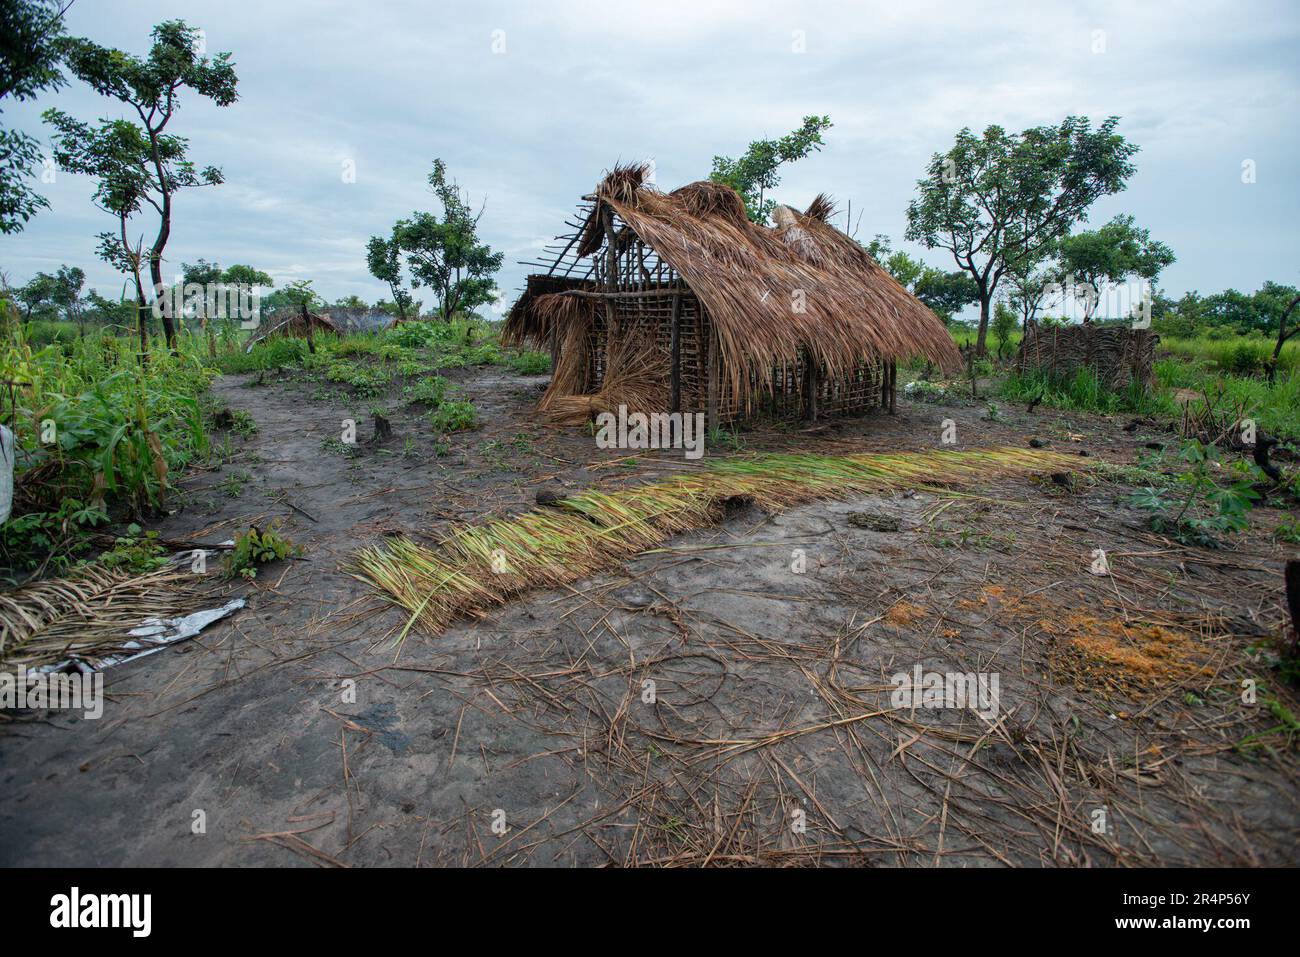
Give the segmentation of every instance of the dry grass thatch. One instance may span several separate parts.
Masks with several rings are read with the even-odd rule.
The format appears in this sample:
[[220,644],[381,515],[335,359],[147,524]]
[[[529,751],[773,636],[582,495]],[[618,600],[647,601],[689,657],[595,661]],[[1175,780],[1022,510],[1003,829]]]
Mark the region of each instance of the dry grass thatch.
[[245,351],[251,350],[256,343],[275,337],[287,337],[304,338],[316,333],[333,333],[340,334],[344,331],[330,316],[306,312],[298,307],[287,307],[263,318],[258,329],[250,336],[245,345]]
[[597,254],[604,235],[596,228],[602,202],[608,205],[635,233],[678,271],[707,310],[717,330],[725,372],[738,387],[747,369],[767,369],[780,362],[796,362],[806,347],[832,376],[847,374],[865,358],[900,360],[920,354],[948,371],[961,368],[961,357],[940,319],[903,288],[851,238],[826,222],[834,208],[828,197],[819,195],[804,214],[785,207],[777,226],[769,228],[749,221],[740,196],[731,188],[712,182],[696,182],[665,194],[646,184],[644,167],[618,167],[602,181],[595,194],[599,202],[591,214],[578,252],[583,255]]
[[909,486],[936,486],[980,483],[996,476],[1078,465],[1076,456],[1005,447],[980,450],[838,456],[782,454],[726,459],[701,470],[612,492],[589,490],[564,499],[550,507],[457,530],[432,549],[404,537],[358,553],[357,575],[412,614],[404,634],[417,622],[435,634],[458,616],[478,613],[530,588],[565,584],[607,568],[659,544],[676,533],[713,524],[725,513],[728,502],[742,500],[772,511],[805,502]]
[[529,342],[541,345],[548,345],[555,320],[563,322],[567,317],[543,306],[543,301],[554,294],[573,290],[594,291],[597,284],[591,280],[560,276],[534,274],[527,277],[525,291],[513,305],[507,315],[500,334],[502,345],[522,348]]
[[140,641],[128,633],[150,618],[170,618],[195,611],[210,599],[207,590],[195,587],[196,576],[188,568],[174,565],[138,576],[90,564],[67,577],[38,581],[0,594],[0,667],[6,670],[33,669],[73,658],[97,666],[103,659],[134,650],[129,646]]
[[[566,341],[550,386],[539,406],[551,423],[559,425],[581,425],[599,412],[614,412],[622,405],[633,411],[653,412],[665,408],[668,403],[669,385],[666,368],[656,355],[650,331],[643,326],[633,326],[627,333],[608,343],[606,354],[606,368],[600,386],[594,393],[585,394],[589,336],[594,311],[591,302],[560,295],[545,298],[556,301],[555,310],[572,316],[566,324]],[[550,303],[541,303],[539,309],[550,310]]]

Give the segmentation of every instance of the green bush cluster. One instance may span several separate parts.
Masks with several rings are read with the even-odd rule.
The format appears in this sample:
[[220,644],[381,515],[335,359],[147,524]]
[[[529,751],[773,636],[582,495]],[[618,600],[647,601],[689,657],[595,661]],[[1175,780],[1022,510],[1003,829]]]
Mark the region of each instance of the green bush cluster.
[[162,507],[174,475],[192,461],[208,456],[209,443],[199,399],[216,373],[204,360],[201,344],[186,333],[178,337],[174,354],[160,341],[151,341],[148,362],[140,362],[134,337],[93,336],[39,347],[27,341],[20,325],[11,324],[0,347],[0,378],[22,383],[12,391],[17,406],[12,410],[4,393],[4,420],[13,415],[16,441],[15,511],[3,528],[0,562],[12,569],[31,568],[49,558],[60,561],[81,548],[81,531],[107,519],[110,510],[134,516]]

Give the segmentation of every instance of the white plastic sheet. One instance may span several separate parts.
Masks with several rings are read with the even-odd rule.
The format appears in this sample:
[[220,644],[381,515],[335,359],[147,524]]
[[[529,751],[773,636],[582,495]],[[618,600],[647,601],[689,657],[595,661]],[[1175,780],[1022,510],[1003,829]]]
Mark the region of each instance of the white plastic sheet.
[[14,433],[6,426],[0,424],[0,523],[6,522],[11,512],[13,497],[15,450]]

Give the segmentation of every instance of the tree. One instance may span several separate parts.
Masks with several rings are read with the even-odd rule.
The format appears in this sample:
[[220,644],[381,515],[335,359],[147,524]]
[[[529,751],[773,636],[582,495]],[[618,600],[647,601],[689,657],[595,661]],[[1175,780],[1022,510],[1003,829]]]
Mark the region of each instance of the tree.
[[1281,353],[1286,341],[1300,330],[1300,326],[1293,326],[1288,331],[1287,321],[1293,311],[1300,302],[1300,293],[1293,296],[1279,318],[1278,333],[1273,352],[1266,368],[1267,380],[1271,386],[1276,380],[1276,371]]
[[978,301],[978,289],[974,280],[963,271],[947,271],[927,266],[913,284],[912,292],[920,300],[946,324],[950,324],[956,315],[967,306]]
[[137,320],[137,311],[136,304],[125,300],[113,301],[100,296],[93,287],[86,295],[86,316],[88,320],[102,326],[111,327],[121,327],[129,332]]
[[[237,79],[229,52],[210,58],[199,56],[200,32],[181,21],[172,19],[155,26],[152,32],[153,43],[147,59],[99,45],[86,38],[66,39],[62,44],[70,71],[99,93],[131,108],[139,119],[139,126],[130,120],[103,121],[133,127],[142,139],[139,149],[124,153],[119,159],[135,166],[137,211],[145,203],[157,213],[157,234],[147,256],[154,295],[162,300],[161,318],[168,345],[174,348],[175,332],[172,297],[163,297],[162,260],[171,229],[174,196],[181,189],[202,185],[217,185],[224,181],[220,169],[209,166],[199,171],[189,159],[186,139],[166,132],[179,107],[181,91],[188,89],[224,108],[237,100]],[[79,157],[85,166],[92,162],[80,137],[90,133],[90,129],[57,111],[47,111],[47,118],[59,129],[64,156]]]
[[951,322],[954,315],[966,306],[978,300],[975,282],[962,271],[948,272],[929,266],[901,251],[892,251],[892,245],[888,235],[878,234],[863,248],[904,288],[910,291],[947,324]]
[[1084,324],[1090,322],[1100,299],[1103,283],[1119,284],[1133,275],[1154,283],[1163,269],[1176,260],[1173,252],[1164,244],[1150,239],[1148,230],[1135,227],[1133,217],[1120,215],[1096,230],[1081,232],[1063,237],[1059,243],[1060,268],[1062,275],[1086,284],[1092,290],[1085,298]]
[[263,312],[268,314],[289,306],[299,309],[305,305],[309,310],[315,310],[324,306],[324,300],[311,288],[313,280],[296,280],[270,294],[262,299],[261,304]]
[[[254,318],[240,310],[252,308],[252,290],[273,287],[275,282],[270,275],[249,265],[237,264],[223,270],[219,264],[200,258],[196,264],[182,263],[180,284],[173,290],[173,303],[183,303],[185,312],[199,319],[203,328],[208,329],[208,319]],[[197,295],[194,286],[202,287],[202,293]]]
[[405,321],[407,307],[412,296],[402,286],[402,273],[401,250],[395,234],[389,241],[377,236],[370,238],[367,248],[367,264],[372,275],[388,284],[398,311],[398,321]]
[[[400,274],[401,257],[405,258],[413,287],[428,286],[438,295],[438,310],[444,321],[450,321],[456,314],[490,302],[495,298],[494,274],[500,269],[504,256],[477,240],[477,225],[483,214],[483,208],[474,214],[465,195],[455,183],[447,179],[445,163],[436,158],[428,182],[443,207],[441,219],[436,213],[420,212],[396,223],[387,247],[381,249],[382,239],[372,238],[368,250],[368,261],[382,267],[376,278]],[[399,305],[404,301],[398,297],[399,287],[389,281]],[[395,274],[390,268],[396,262]]]
[[1019,263],[1041,259],[1045,248],[1065,235],[1099,197],[1121,191],[1135,169],[1129,158],[1139,149],[1114,131],[1119,119],[1111,116],[1094,131],[1086,117],[1069,116],[1058,126],[1034,127],[1019,134],[1008,134],[999,126],[989,126],[979,138],[968,129],[961,130],[947,153],[933,155],[924,178],[918,181],[919,195],[908,204],[906,238],[930,248],[946,248],[977,285],[980,315],[976,347],[979,354],[985,354],[991,301],[1003,275]]
[[[17,101],[33,100],[41,91],[60,88],[65,81],[59,66],[60,45],[64,32],[64,17],[73,0],[0,0],[0,113],[7,97]],[[0,130],[0,233],[14,233],[22,230],[26,223],[39,209],[48,208],[48,200],[32,189],[28,181],[29,171],[41,162],[39,143],[29,135],[19,130]]]
[[1006,302],[1000,301],[995,306],[991,327],[991,331],[997,344],[997,355],[999,359],[1005,358],[1005,351],[1017,326],[1017,314]]
[[56,301],[58,294],[58,281],[56,277],[44,272],[38,272],[32,279],[14,291],[14,299],[21,308],[23,323],[36,319],[54,319],[57,315]]
[[139,212],[148,195],[150,175],[147,163],[151,148],[141,128],[126,120],[104,120],[94,128],[57,110],[47,110],[43,117],[56,128],[54,156],[57,163],[65,170],[95,177],[97,182],[94,198],[96,205],[118,218],[118,231],[99,233],[97,250],[99,257],[130,278],[134,285],[142,357],[148,353],[147,302],[142,275],[143,239],[131,244],[128,234],[130,220]]
[[220,281],[226,284],[263,288],[273,288],[275,284],[273,278],[267,273],[246,264],[233,264],[222,272]]
[[738,160],[725,156],[714,156],[709,180],[730,186],[738,192],[744,200],[747,214],[753,222],[766,224],[777,203],[764,195],[779,183],[778,168],[783,164],[799,160],[824,146],[822,134],[832,126],[829,116],[806,116],[799,128],[778,139],[762,139],[751,142],[745,153]]
[[1041,249],[1039,260],[1031,260],[1026,257],[1015,262],[1005,275],[1008,286],[1006,298],[1008,305],[1020,314],[1022,331],[1027,333],[1031,324],[1035,322],[1039,310],[1058,287],[1059,269],[1054,265],[1055,245]]
[[79,337],[85,337],[84,305],[82,291],[85,281],[85,272],[79,267],[63,265],[59,267],[55,275],[55,285],[54,304],[60,309],[65,321],[78,325]]

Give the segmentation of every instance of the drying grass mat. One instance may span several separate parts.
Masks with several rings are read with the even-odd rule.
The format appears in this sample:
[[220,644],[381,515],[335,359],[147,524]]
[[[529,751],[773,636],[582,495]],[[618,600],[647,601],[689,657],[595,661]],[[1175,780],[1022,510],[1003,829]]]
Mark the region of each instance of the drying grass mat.
[[105,658],[133,652],[128,644],[141,640],[128,634],[148,619],[177,617],[203,608],[212,599],[206,588],[196,587],[197,578],[187,565],[166,567],[144,575],[133,575],[92,565],[64,578],[39,581],[0,594],[0,670],[33,669],[75,658],[97,668]]
[[802,503],[907,487],[922,488],[977,484],[997,477],[1079,466],[1079,458],[1052,452],[1000,447],[980,450],[838,456],[782,454],[726,459],[694,472],[615,491],[588,490],[522,515],[459,528],[431,549],[403,537],[357,553],[357,577],[412,614],[397,642],[417,623],[435,635],[457,616],[478,614],[527,589],[565,584],[606,569],[662,543],[676,533],[713,525],[724,515],[728,502],[747,501],[771,512]]

